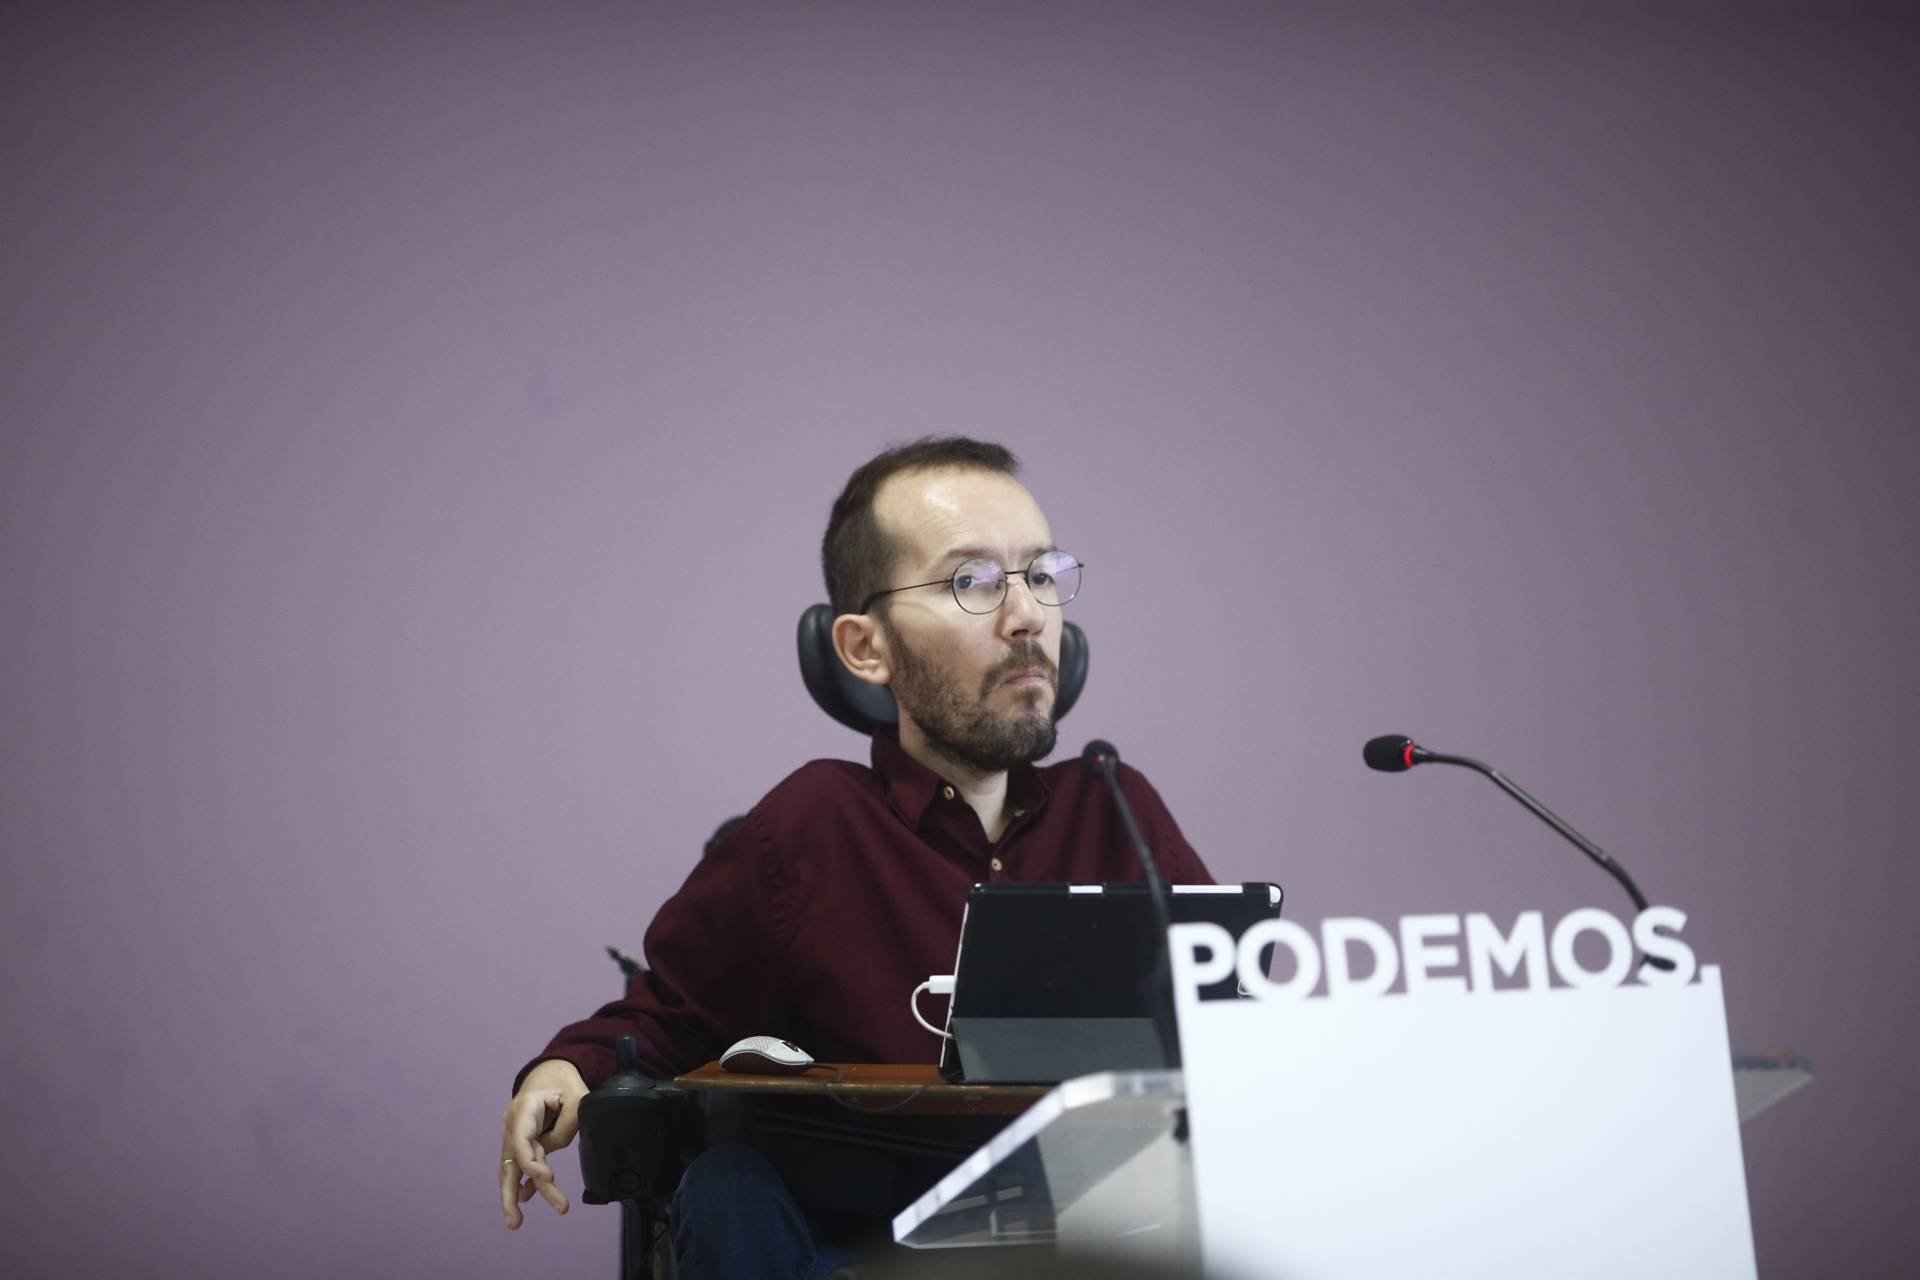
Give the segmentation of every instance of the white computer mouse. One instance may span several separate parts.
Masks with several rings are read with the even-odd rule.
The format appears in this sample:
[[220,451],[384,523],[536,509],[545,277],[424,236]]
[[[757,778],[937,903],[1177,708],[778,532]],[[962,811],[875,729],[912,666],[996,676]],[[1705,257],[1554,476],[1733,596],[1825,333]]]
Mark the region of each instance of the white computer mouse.
[[727,1049],[719,1059],[722,1069],[738,1073],[792,1075],[803,1073],[814,1065],[814,1059],[802,1049],[788,1041],[769,1036],[754,1036],[740,1040]]

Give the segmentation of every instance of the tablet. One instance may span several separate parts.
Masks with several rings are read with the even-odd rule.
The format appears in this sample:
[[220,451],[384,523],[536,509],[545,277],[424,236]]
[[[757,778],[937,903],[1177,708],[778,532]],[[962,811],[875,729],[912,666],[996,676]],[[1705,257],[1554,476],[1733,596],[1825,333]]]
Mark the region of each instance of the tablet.
[[[977,884],[972,887],[963,918],[940,1073],[947,1079],[972,1083],[1050,1083],[1100,1071],[1165,1068],[1168,1064],[1154,1026],[1150,990],[1157,949],[1165,950],[1146,885],[1132,882],[1101,884]],[[1213,922],[1238,937],[1253,923],[1279,915],[1284,897],[1278,885],[1252,882],[1241,885],[1171,885],[1172,922]],[[1208,997],[1236,995],[1237,980],[1230,978],[1204,992]]]

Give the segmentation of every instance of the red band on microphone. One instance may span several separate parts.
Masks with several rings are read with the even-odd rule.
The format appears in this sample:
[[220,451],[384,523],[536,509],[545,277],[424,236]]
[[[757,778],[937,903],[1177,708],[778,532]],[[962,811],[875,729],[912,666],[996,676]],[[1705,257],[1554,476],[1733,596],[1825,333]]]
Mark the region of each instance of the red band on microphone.
[[1413,755],[1416,748],[1416,744],[1409,740],[1403,748],[1403,760],[1407,768],[1413,768],[1415,763]]

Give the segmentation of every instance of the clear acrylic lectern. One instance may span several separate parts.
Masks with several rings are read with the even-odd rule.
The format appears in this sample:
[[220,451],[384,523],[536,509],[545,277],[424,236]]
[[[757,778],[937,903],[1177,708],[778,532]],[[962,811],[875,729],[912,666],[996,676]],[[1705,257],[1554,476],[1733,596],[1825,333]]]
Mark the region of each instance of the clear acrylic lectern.
[[[1027,1244],[1096,1249],[1124,1248],[1131,1255],[1173,1261],[1198,1258],[1198,1232],[1190,1147],[1183,1139],[1184,1082],[1180,1071],[1103,1072],[1063,1082],[894,1219],[895,1240],[917,1249]],[[1797,1053],[1735,1053],[1733,1064],[1738,1117],[1743,1123],[1813,1080],[1811,1063]]]
[[1176,1138],[1185,1099],[1181,1074],[1174,1070],[1099,1073],[1063,1082],[894,1219],[895,1239],[916,1248],[1041,1244],[1098,1247],[1103,1244],[1154,1257],[1197,1257],[1196,1218],[1189,1146]]

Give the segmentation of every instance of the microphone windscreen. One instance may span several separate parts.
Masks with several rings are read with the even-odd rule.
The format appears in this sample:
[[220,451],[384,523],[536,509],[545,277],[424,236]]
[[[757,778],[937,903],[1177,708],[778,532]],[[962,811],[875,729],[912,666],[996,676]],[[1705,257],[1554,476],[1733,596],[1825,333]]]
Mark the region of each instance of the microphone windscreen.
[[1363,758],[1368,767],[1381,772],[1404,772],[1411,767],[1407,749],[1413,745],[1412,740],[1404,735],[1383,735],[1370,740],[1363,746]]
[[1116,747],[1104,740],[1096,739],[1088,743],[1082,754],[1082,764],[1089,773],[1099,774],[1105,766],[1104,762],[1110,760],[1115,766],[1119,761],[1119,754]]

